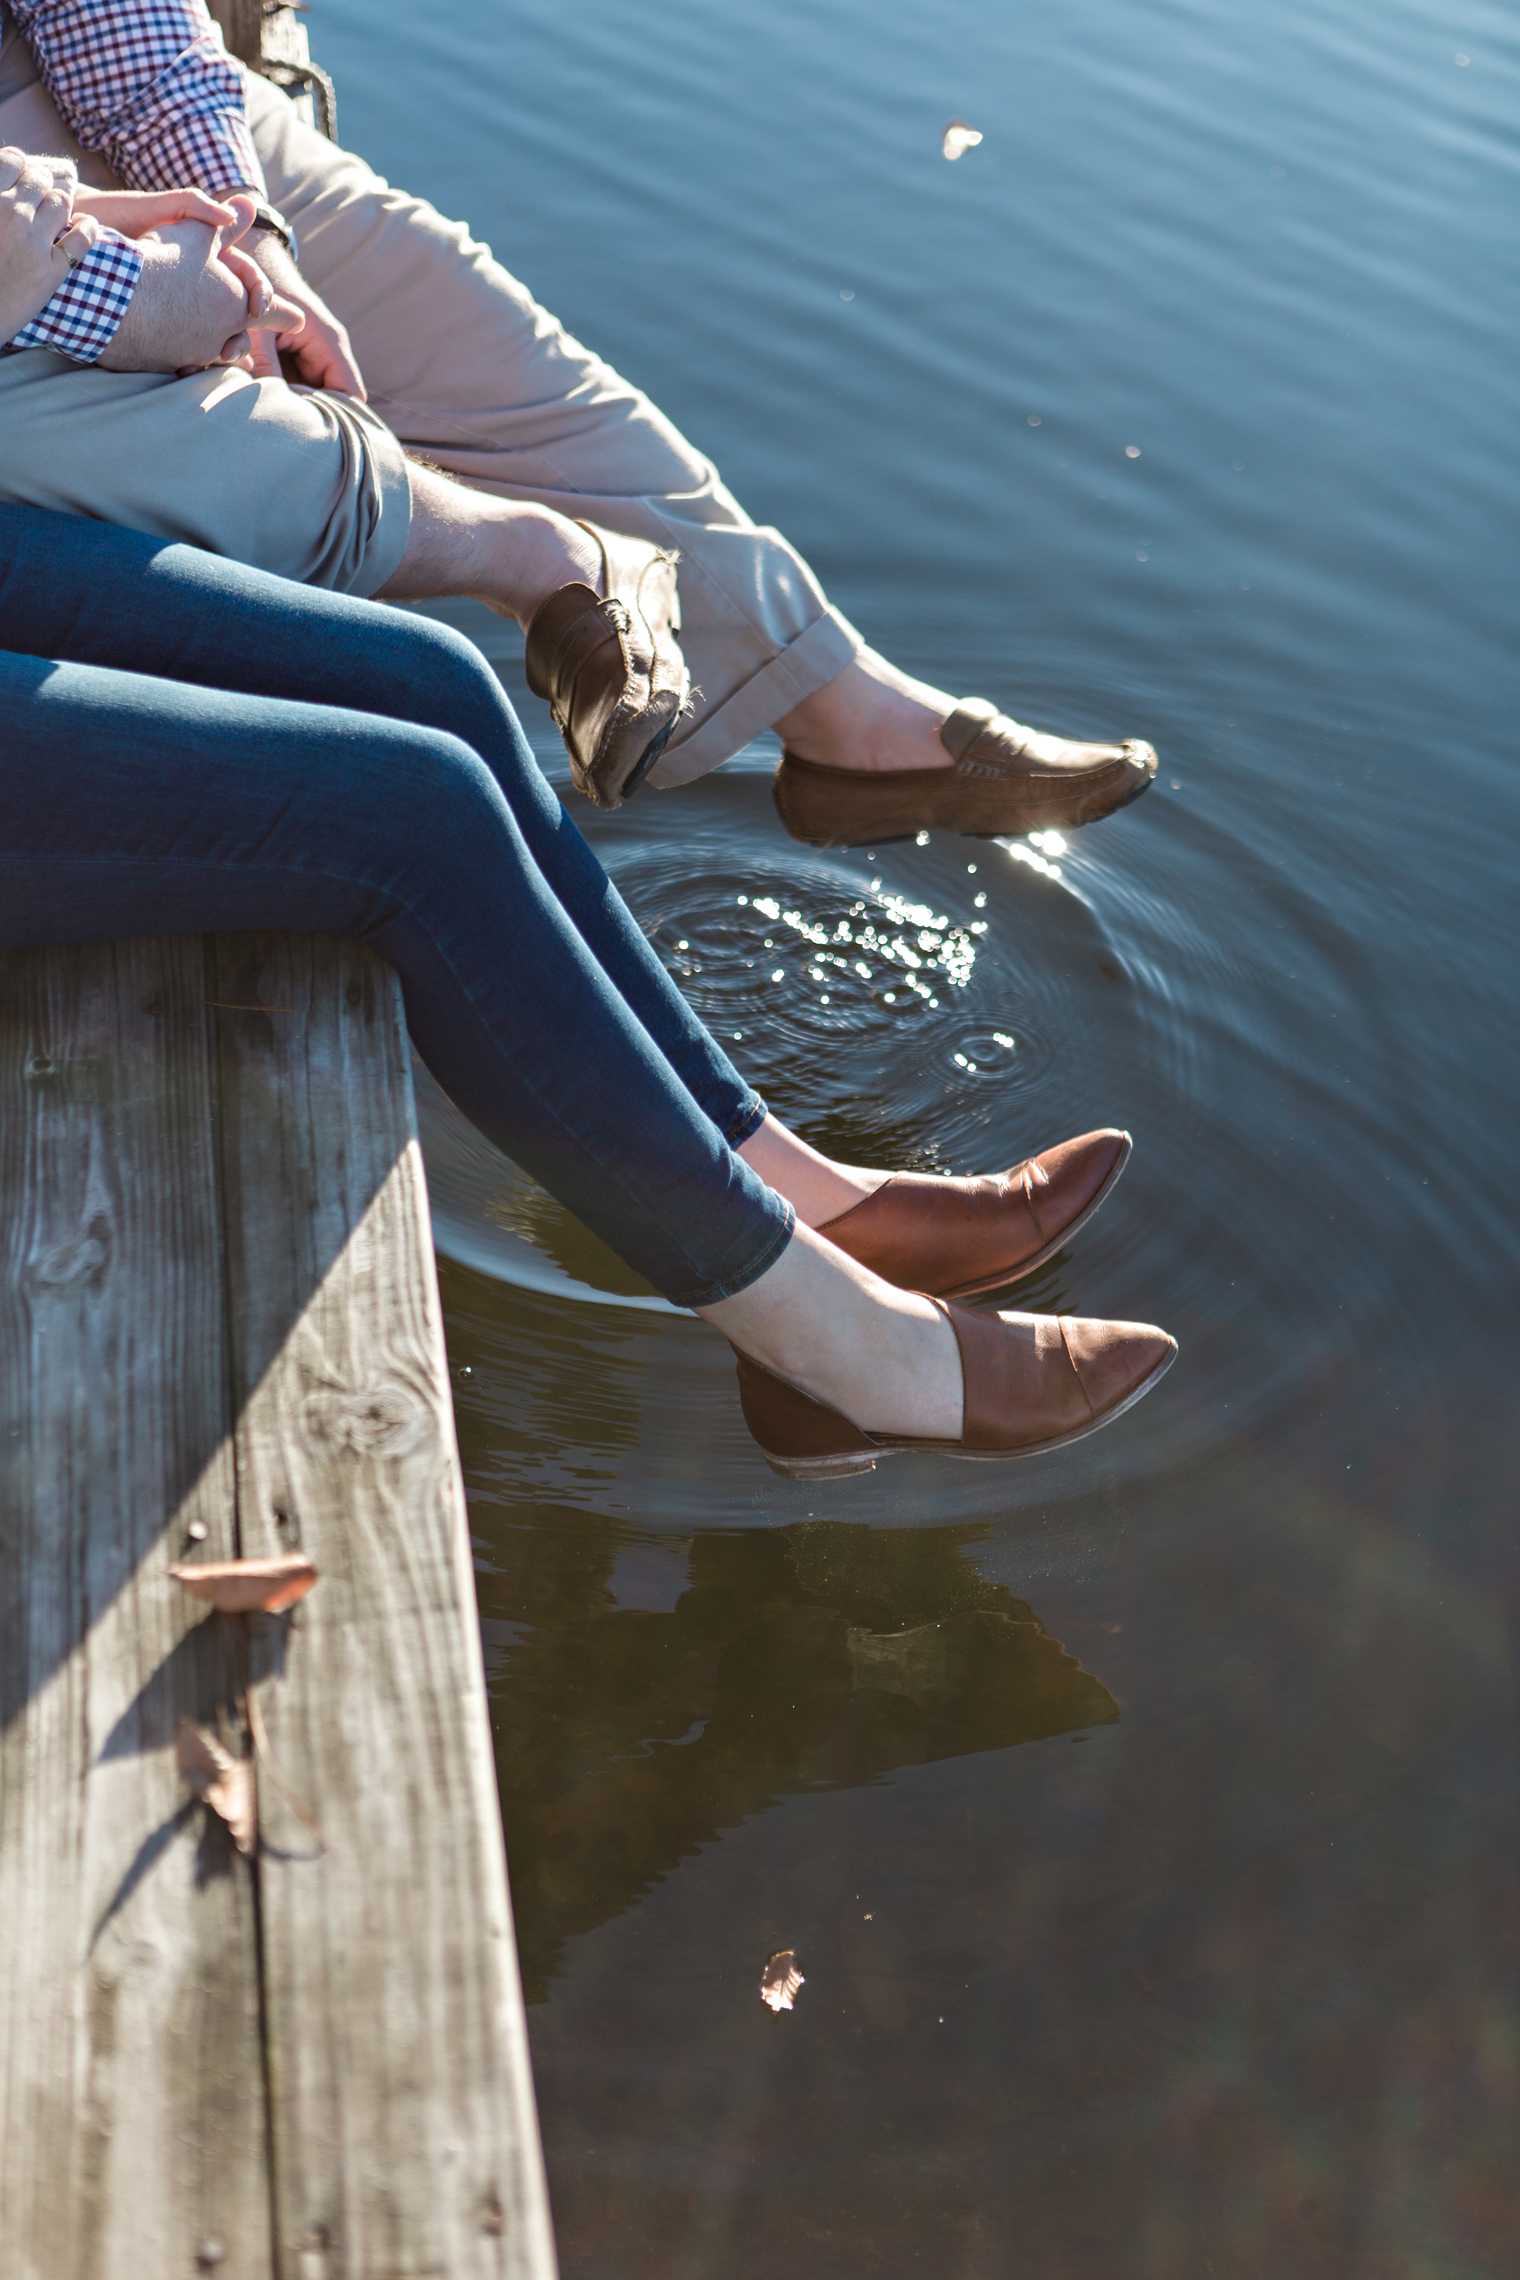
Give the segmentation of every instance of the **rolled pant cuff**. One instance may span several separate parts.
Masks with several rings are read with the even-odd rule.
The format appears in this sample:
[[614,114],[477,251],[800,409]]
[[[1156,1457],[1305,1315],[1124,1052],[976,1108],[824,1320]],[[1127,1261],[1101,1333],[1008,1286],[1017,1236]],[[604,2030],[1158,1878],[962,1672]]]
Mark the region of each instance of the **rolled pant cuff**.
[[687,1309],[697,1309],[737,1295],[756,1281],[777,1261],[791,1240],[796,1224],[794,1207],[775,1197],[784,1214],[782,1221],[770,1223],[762,1244],[740,1264],[724,1271],[720,1278],[690,1289],[665,1291],[664,1295],[672,1305]]
[[690,735],[671,744],[648,774],[647,783],[657,789],[675,788],[713,770],[838,675],[864,645],[863,637],[832,604],[823,615],[696,726]]
[[767,1104],[758,1094],[751,1092],[732,1125],[724,1131],[724,1138],[730,1149],[736,1152],[764,1123],[768,1114]]

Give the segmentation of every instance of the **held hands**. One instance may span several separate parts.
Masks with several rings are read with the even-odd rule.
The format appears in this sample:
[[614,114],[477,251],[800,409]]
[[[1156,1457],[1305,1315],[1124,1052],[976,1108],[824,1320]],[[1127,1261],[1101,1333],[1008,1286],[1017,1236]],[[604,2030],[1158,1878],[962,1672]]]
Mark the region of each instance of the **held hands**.
[[145,264],[136,291],[115,336],[98,361],[106,370],[184,372],[252,359],[258,335],[266,330],[282,340],[298,338],[306,321],[301,307],[275,291],[259,266],[242,247],[256,213],[254,200],[240,193],[216,202],[193,190],[152,194],[77,190],[73,198],[78,227],[90,222],[116,228],[137,240]]
[[[263,321],[248,325],[252,343],[244,343],[249,367],[258,377],[282,378],[281,353],[288,357],[303,384],[365,398],[366,391],[344,327],[303,278],[280,238],[263,231],[246,240],[246,226],[231,232],[222,254],[248,285],[250,313]],[[238,193],[219,203],[194,190],[154,194],[76,191],[74,213],[86,211],[97,221],[132,238],[180,220],[226,225],[254,202]],[[242,351],[237,358],[208,358],[201,361],[243,361]]]
[[97,361],[108,370],[184,373],[223,363],[241,363],[260,377],[280,377],[282,351],[306,384],[365,397],[364,385],[342,324],[301,278],[285,247],[270,233],[247,238],[255,213],[255,200],[239,191],[220,201],[190,188],[161,193],[89,190],[78,185],[68,163],[0,147],[0,341],[10,339],[37,315],[105,228],[136,241],[144,262],[137,289],[113,339]]

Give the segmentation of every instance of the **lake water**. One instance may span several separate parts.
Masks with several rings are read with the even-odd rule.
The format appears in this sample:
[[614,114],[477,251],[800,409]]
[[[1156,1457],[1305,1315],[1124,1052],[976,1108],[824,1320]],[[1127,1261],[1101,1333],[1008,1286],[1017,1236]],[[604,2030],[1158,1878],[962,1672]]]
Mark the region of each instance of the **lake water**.
[[[691,995],[783,1114],[858,1161],[985,1171],[1097,1123],[1127,1124],[1137,1152],[1116,1198],[1020,1303],[1158,1319],[1181,1339],[1179,1366],[1135,1415],[1069,1455],[1004,1469],[905,1461],[830,1491],[778,1482],[742,1430],[727,1348],[659,1302],[429,1096],[427,1139],[541,2110],[566,2280],[1005,2280],[1509,2280],[1516,2270],[1516,1188],[1517,508],[1514,389],[1517,31],[1486,0],[1062,0],[1055,8],[870,0],[570,12],[557,0],[319,0],[313,45],[337,79],[344,140],[482,234],[547,304],[686,426],[754,514],[787,530],[867,637],[910,669],[1048,725],[1151,736],[1161,778],[1137,808],[1060,846],[955,841],[823,857],[787,841],[770,806],[766,744],[697,786],[594,819],[594,842]],[[851,910],[886,935],[939,923],[938,1010],[900,1004],[815,955]],[[561,777],[512,629],[468,607],[447,612],[487,647]],[[807,1976],[792,2016],[759,2004],[760,1965],[787,1945]],[[939,149],[953,116],[986,138],[955,165]]]

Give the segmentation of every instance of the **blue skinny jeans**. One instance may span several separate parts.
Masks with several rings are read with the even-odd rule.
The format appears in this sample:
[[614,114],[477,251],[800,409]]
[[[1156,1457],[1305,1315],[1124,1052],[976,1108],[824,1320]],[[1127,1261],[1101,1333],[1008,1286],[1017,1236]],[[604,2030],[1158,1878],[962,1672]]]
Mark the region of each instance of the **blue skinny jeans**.
[[688,1007],[543,775],[493,673],[469,643],[445,626],[84,519],[0,504],[0,944],[21,947],[126,936],[254,929],[328,932],[369,943],[398,970],[414,1045],[448,1094],[482,1131],[677,1305],[698,1306],[741,1291],[780,1256],[794,1213],[734,1152],[764,1119],[764,1105]]

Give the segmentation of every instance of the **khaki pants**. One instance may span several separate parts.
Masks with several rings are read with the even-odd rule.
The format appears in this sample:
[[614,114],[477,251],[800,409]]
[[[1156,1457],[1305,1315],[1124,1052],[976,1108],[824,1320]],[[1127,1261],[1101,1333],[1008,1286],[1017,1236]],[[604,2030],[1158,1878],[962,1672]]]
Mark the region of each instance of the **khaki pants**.
[[[407,535],[403,445],[484,491],[529,500],[679,549],[683,643],[699,694],[694,712],[649,780],[664,787],[690,780],[717,765],[843,669],[860,640],[780,533],[753,525],[708,463],[647,399],[569,336],[462,226],[387,185],[363,164],[303,125],[280,91],[250,77],[249,117],[272,197],[296,229],[303,272],[346,324],[371,397],[367,408],[226,372],[181,380],[77,368],[40,350],[0,360],[0,495],[131,524],[340,590],[372,595],[399,563]],[[0,139],[35,150],[74,149],[14,31],[0,53]],[[86,179],[107,180],[97,161],[83,163]]]
[[[110,373],[38,349],[0,358],[0,498],[90,516],[225,554],[296,580],[368,596],[386,582],[405,552],[410,522],[409,480],[403,446],[377,413],[343,398],[294,390],[229,369],[178,379],[171,375]],[[73,155],[86,182],[111,187],[113,176],[72,141],[39,78],[30,52],[7,18],[0,58],[0,141],[34,152]]]

